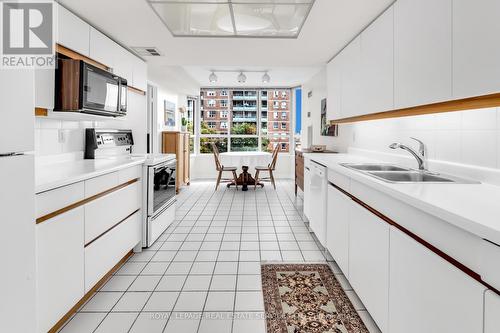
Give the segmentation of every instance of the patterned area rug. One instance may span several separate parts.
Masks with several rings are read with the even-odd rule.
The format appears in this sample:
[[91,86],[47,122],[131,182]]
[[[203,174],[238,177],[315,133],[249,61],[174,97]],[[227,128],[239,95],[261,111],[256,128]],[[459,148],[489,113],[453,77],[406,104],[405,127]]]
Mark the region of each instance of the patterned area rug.
[[328,265],[324,264],[270,264],[261,266],[264,298],[267,326],[267,333],[368,333],[368,331]]

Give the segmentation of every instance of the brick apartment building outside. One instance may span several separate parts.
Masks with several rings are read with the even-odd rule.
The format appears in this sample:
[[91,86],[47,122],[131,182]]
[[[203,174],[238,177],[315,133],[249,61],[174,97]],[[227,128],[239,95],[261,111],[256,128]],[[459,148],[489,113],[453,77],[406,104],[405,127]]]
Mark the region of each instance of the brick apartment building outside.
[[[201,104],[200,113],[201,127],[201,135],[220,136],[221,140],[231,140],[231,146],[235,141],[237,135],[239,141],[244,140],[248,150],[259,150],[257,142],[259,137],[262,150],[272,151],[275,144],[280,145],[281,152],[289,152],[291,109],[291,89],[248,89],[226,88],[204,88],[200,90]],[[238,150],[236,146],[232,150]]]

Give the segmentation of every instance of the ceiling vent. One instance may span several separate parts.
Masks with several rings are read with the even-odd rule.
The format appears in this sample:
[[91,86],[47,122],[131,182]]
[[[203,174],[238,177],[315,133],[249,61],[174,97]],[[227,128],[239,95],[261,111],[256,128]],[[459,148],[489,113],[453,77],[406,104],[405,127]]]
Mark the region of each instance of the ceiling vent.
[[138,55],[143,56],[161,56],[161,54],[159,50],[155,47],[132,47],[132,48]]

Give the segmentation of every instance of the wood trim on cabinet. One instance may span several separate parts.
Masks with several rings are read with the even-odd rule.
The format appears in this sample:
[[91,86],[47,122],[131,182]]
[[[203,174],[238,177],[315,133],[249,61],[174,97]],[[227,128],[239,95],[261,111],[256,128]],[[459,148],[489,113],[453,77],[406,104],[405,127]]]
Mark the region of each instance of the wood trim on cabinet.
[[139,94],[140,95],[144,95],[142,96],[146,95],[146,92],[138,88],[132,86],[128,86],[128,91]]
[[375,113],[339,119],[331,120],[329,124],[340,124],[357,122],[373,120],[421,115],[450,112],[460,111],[474,109],[479,109],[500,106],[500,93],[486,95],[437,103],[418,106],[407,108]]
[[35,116],[41,116],[45,117],[48,116],[48,109],[45,108],[35,107]]
[[88,57],[70,49],[63,46],[59,44],[56,44],[56,52],[61,54],[69,58],[73,59],[82,60],[94,66],[104,70],[109,71],[109,67],[103,64]]
[[496,289],[483,280],[480,275],[460,262],[445,253],[425,240],[399,224],[351,194],[331,182],[328,183],[339,191],[353,200],[353,201],[369,211],[373,214],[378,217],[386,223],[396,228],[409,237],[446,261],[473,279],[500,295],[500,291]]
[[137,213],[140,209],[136,209],[136,210],[123,219],[118,222],[109,228],[93,239],[84,245],[84,247],[86,247],[90,245],[97,240],[110,231],[132,216]]
[[87,300],[91,298],[96,291],[107,282],[108,278],[121,267],[121,265],[125,263],[133,254],[133,250],[130,250],[112,269],[95,284],[93,288],[86,293],[58,322],[47,332],[50,333],[56,333],[66,322]]
[[128,186],[138,181],[140,178],[136,178],[107,190],[97,194],[74,203],[67,206],[45,215],[40,217],[36,219],[36,224],[39,224],[78,207],[79,207],[104,196]]

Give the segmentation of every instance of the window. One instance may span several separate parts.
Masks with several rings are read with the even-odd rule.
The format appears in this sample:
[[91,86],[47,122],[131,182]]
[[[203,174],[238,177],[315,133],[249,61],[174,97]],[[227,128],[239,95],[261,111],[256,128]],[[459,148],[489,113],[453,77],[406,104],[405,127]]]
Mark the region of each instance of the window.
[[282,92],[281,90],[281,96],[282,98],[286,98],[287,97],[287,93],[284,89]]
[[[199,133],[195,140],[199,140],[197,146],[200,153],[212,153],[211,143],[216,144],[220,151],[272,151],[273,147],[278,146],[282,143],[286,144],[286,151],[288,151],[290,138],[288,118],[287,112],[283,112],[280,108],[283,101],[288,105],[289,101],[281,98],[281,90],[266,90],[242,88],[234,89],[229,88],[223,89],[210,88],[210,90],[202,88],[200,92],[200,96],[208,96],[208,91],[214,91],[216,96],[228,96],[216,100],[217,105],[209,104],[213,97],[205,99],[205,111],[200,113],[199,126]],[[268,115],[268,101],[261,98],[265,96],[276,96],[278,100],[273,100],[271,106],[274,107],[270,110],[272,114]],[[268,125],[268,116],[272,123]],[[224,109],[212,109],[216,107],[221,107]]]
[[216,100],[212,99],[209,99],[207,102],[207,106],[210,107],[215,107],[216,105]]
[[206,91],[206,95],[212,97],[216,96],[216,92],[214,91],[213,91],[209,90],[211,91]]
[[287,103],[285,102],[281,102],[281,109],[287,109]]
[[286,151],[287,149],[287,143],[281,143],[281,149],[282,151]]

